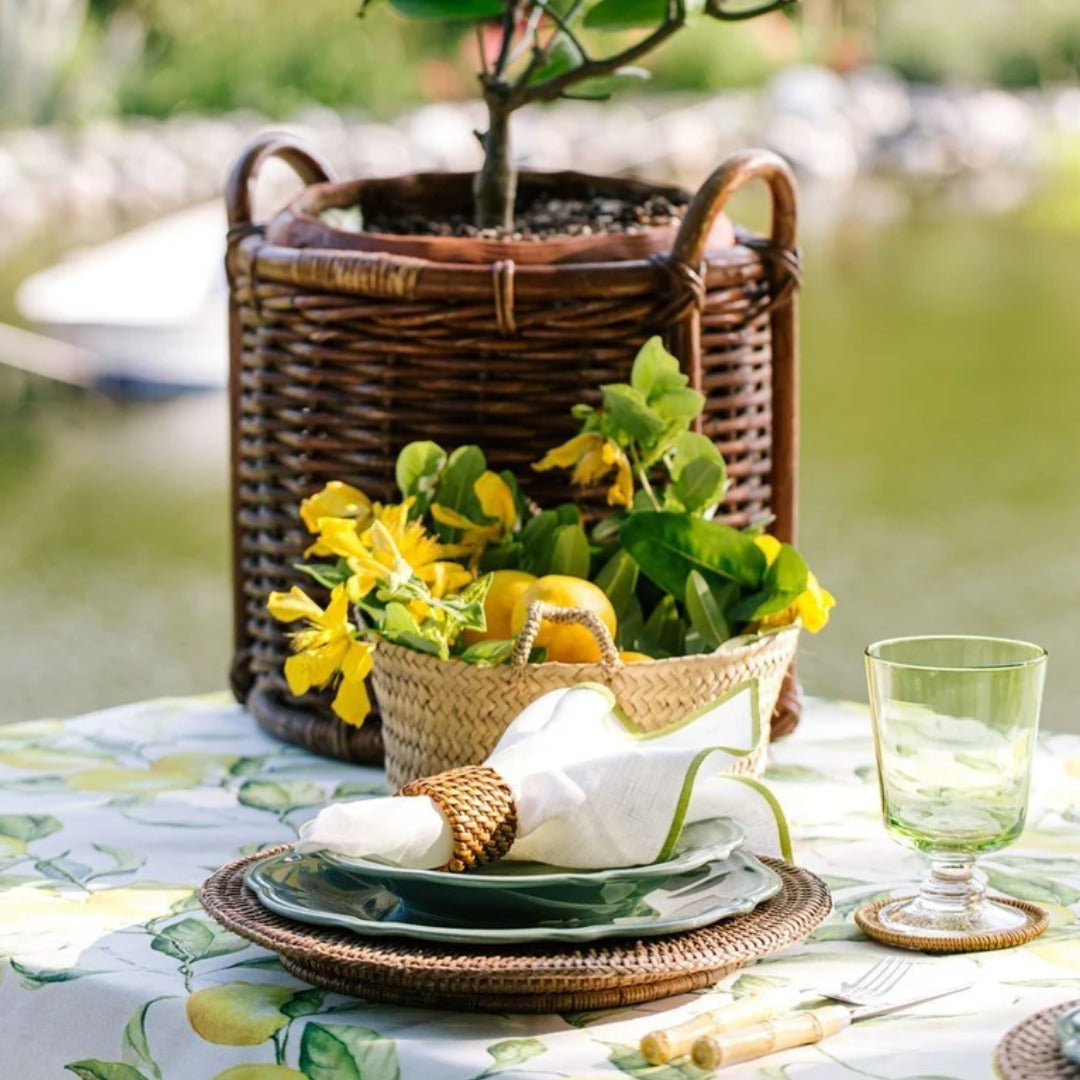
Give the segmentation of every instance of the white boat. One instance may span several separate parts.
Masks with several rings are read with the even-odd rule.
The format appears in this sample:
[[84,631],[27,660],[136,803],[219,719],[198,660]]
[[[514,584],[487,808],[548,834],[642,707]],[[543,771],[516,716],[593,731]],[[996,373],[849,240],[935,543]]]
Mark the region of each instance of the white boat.
[[[228,372],[227,289],[224,271],[226,220],[220,199],[170,215],[95,247],[73,251],[56,264],[27,278],[17,289],[15,299],[20,314],[42,334],[78,348],[80,382],[141,393],[224,387]],[[56,372],[49,371],[48,350],[36,349],[32,370],[69,381],[70,356],[57,349]],[[10,362],[30,368],[31,364],[20,364],[17,349]]]

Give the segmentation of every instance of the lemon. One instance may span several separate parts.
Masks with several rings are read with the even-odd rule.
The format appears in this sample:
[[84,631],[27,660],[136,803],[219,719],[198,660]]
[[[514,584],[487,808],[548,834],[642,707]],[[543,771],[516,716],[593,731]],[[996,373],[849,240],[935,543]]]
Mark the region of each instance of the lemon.
[[257,1045],[269,1039],[282,1027],[288,1023],[288,1018],[278,1010],[294,996],[294,990],[288,987],[238,982],[231,982],[197,991],[187,999],[186,1010],[190,1026],[199,1036],[211,1043],[234,1046]]
[[[617,623],[615,612],[606,594],[597,586],[583,579],[562,575],[548,575],[537,580],[521,594],[514,606],[511,621],[512,634],[517,635],[524,626],[528,606],[535,601],[542,601],[555,607],[583,609],[595,613],[614,637]],[[600,660],[600,647],[591,632],[583,626],[575,623],[554,623],[546,619],[541,622],[535,645],[546,649],[546,660],[573,663],[594,663]]]
[[484,631],[468,630],[463,632],[463,640],[470,645],[483,640],[505,640],[512,637],[511,618],[515,604],[522,594],[537,580],[535,576],[519,570],[498,570],[493,572],[491,581],[484,603],[486,626]]
[[653,658],[643,653],[630,650],[624,650],[619,652],[619,658],[624,664],[634,663],[653,660]]

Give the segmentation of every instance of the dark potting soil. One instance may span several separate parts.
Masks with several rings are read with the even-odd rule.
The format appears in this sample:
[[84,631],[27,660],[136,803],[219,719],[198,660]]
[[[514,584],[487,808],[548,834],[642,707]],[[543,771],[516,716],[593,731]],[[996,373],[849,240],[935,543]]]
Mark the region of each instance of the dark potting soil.
[[513,228],[478,228],[464,215],[449,216],[446,220],[434,221],[420,215],[391,216],[385,213],[373,212],[364,216],[363,231],[402,235],[436,236],[541,241],[558,237],[639,233],[648,227],[679,224],[687,203],[675,203],[665,195],[652,194],[639,201],[600,195],[577,199],[539,195],[527,206],[518,208]]

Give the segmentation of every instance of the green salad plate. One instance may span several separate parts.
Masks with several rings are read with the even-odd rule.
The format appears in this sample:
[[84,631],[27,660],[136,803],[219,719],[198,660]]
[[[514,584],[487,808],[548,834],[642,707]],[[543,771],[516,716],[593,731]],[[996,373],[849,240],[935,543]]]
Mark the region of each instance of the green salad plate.
[[463,873],[401,867],[369,859],[343,856],[327,851],[317,852],[318,857],[360,885],[391,891],[415,915],[483,925],[528,925],[542,919],[574,918],[587,911],[592,918],[611,918],[629,911],[661,882],[726,858],[743,845],[746,836],[740,826],[724,817],[692,823],[684,828],[669,859],[645,865],[593,870],[576,870],[537,863],[504,859],[484,867],[482,871]]
[[365,937],[405,937],[436,942],[502,945],[547,941],[577,943],[612,937],[642,937],[669,934],[698,928],[749,911],[781,889],[780,876],[749,853],[736,851],[726,858],[700,864],[688,871],[653,878],[632,907],[616,914],[603,907],[569,909],[516,926],[497,921],[488,925],[458,920],[450,912],[422,914],[404,904],[393,890],[366,882],[315,855],[285,852],[256,861],[246,872],[245,881],[264,907],[275,913],[305,923],[345,928]]

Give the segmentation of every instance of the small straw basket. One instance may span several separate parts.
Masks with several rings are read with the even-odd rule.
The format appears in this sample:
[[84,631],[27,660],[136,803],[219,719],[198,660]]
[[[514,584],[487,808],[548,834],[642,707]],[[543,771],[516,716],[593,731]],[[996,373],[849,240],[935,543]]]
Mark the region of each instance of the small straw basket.
[[[485,760],[517,713],[543,693],[582,682],[595,682],[610,688],[623,712],[643,731],[658,731],[749,680],[756,679],[760,728],[757,743],[732,771],[758,776],[764,769],[771,716],[798,641],[797,627],[762,635],[713,653],[623,664],[608,629],[594,613],[577,609],[555,608],[539,602],[532,604],[508,665],[482,666],[453,659],[446,660],[385,642],[378,644],[372,676],[381,711],[387,778],[392,790],[414,779]],[[527,663],[543,619],[553,622],[577,622],[589,629],[600,645],[600,662],[576,664],[557,662]]]

